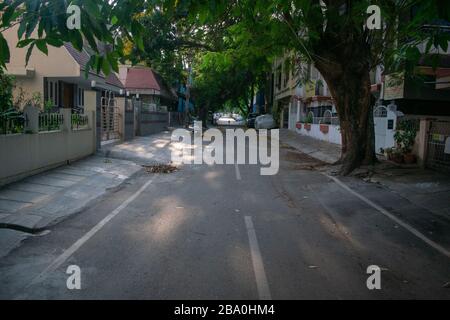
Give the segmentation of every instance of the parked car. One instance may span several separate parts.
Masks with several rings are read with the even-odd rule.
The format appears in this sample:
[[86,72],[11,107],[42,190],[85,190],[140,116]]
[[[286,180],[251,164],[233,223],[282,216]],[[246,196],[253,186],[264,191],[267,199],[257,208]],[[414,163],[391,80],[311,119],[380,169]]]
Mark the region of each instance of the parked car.
[[250,128],[254,128],[255,126],[255,122],[256,118],[260,115],[256,113],[251,113],[248,115],[247,122],[247,127]]
[[264,114],[266,115],[261,115],[255,118],[255,129],[272,129],[277,127],[276,124],[276,123],[272,115],[268,114]]
[[217,120],[217,125],[222,126],[241,126],[245,125],[245,120],[241,118],[235,119],[237,118],[229,117],[222,117]]
[[212,123],[215,125],[217,125],[217,122],[220,117],[222,117],[222,113],[214,113],[213,115],[213,119]]

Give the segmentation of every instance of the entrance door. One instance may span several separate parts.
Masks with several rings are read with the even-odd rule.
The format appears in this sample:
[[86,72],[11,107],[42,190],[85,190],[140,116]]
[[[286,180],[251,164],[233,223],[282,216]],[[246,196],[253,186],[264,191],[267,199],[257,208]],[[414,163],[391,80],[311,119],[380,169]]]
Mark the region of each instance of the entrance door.
[[73,108],[74,104],[74,88],[73,84],[63,82],[63,107],[66,108]]
[[106,141],[111,140],[118,139],[120,138],[119,127],[119,109],[116,105],[114,98],[110,98],[106,93],[101,99],[101,113],[102,135],[102,141]]

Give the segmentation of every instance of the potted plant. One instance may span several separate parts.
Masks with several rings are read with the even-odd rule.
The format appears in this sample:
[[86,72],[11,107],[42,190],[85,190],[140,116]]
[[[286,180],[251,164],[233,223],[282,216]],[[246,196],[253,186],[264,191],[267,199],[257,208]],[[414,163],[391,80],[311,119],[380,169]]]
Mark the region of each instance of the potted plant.
[[403,155],[404,159],[404,162],[407,164],[413,164],[417,162],[417,158],[415,154],[411,153],[407,153]]
[[392,161],[396,162],[394,163],[399,163],[399,164],[404,162],[403,152],[401,150],[395,149],[394,149],[390,157]]
[[383,153],[386,159],[391,160],[392,160],[393,148],[385,148],[387,149],[382,149],[382,153]]
[[309,113],[305,119],[304,128],[308,131],[312,130],[311,129],[311,124],[313,121],[313,117],[311,113]]
[[394,138],[397,144],[398,148],[403,154],[403,159],[406,164],[412,164],[416,162],[416,156],[412,152],[412,151],[417,133],[417,125],[415,120],[409,120],[405,119],[400,121],[397,126],[397,129]]
[[325,134],[327,134],[329,131],[329,125],[327,124],[320,124],[320,131]]
[[302,127],[302,123],[300,122],[296,122],[296,127],[297,129],[301,129]]

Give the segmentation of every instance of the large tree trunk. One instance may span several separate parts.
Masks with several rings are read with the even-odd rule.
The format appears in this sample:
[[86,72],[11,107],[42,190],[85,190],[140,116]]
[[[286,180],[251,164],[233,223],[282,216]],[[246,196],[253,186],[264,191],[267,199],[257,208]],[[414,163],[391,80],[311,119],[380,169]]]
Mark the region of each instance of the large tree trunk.
[[359,166],[373,164],[376,160],[374,143],[373,104],[373,99],[370,90],[370,84],[369,68],[348,65],[340,69],[341,73],[335,70],[320,70],[326,80],[334,100],[340,121],[340,129],[342,137],[342,152],[341,157],[338,163],[342,165],[340,174],[346,175],[350,173]]

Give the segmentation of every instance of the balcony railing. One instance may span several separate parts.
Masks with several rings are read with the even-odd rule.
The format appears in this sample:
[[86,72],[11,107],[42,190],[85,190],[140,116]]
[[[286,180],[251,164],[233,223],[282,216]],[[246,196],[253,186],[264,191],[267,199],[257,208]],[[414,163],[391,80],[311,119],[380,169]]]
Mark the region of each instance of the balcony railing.
[[89,121],[88,120],[88,116],[83,114],[75,113],[74,112],[71,116],[71,126],[73,130],[77,130],[84,129],[88,128]]
[[26,116],[21,112],[13,109],[0,113],[0,134],[11,134],[24,133],[25,128],[26,124]]
[[63,115],[59,113],[48,113],[44,112],[39,114],[39,130],[40,132],[47,131],[56,131],[60,130],[62,125],[63,125],[64,121]]

